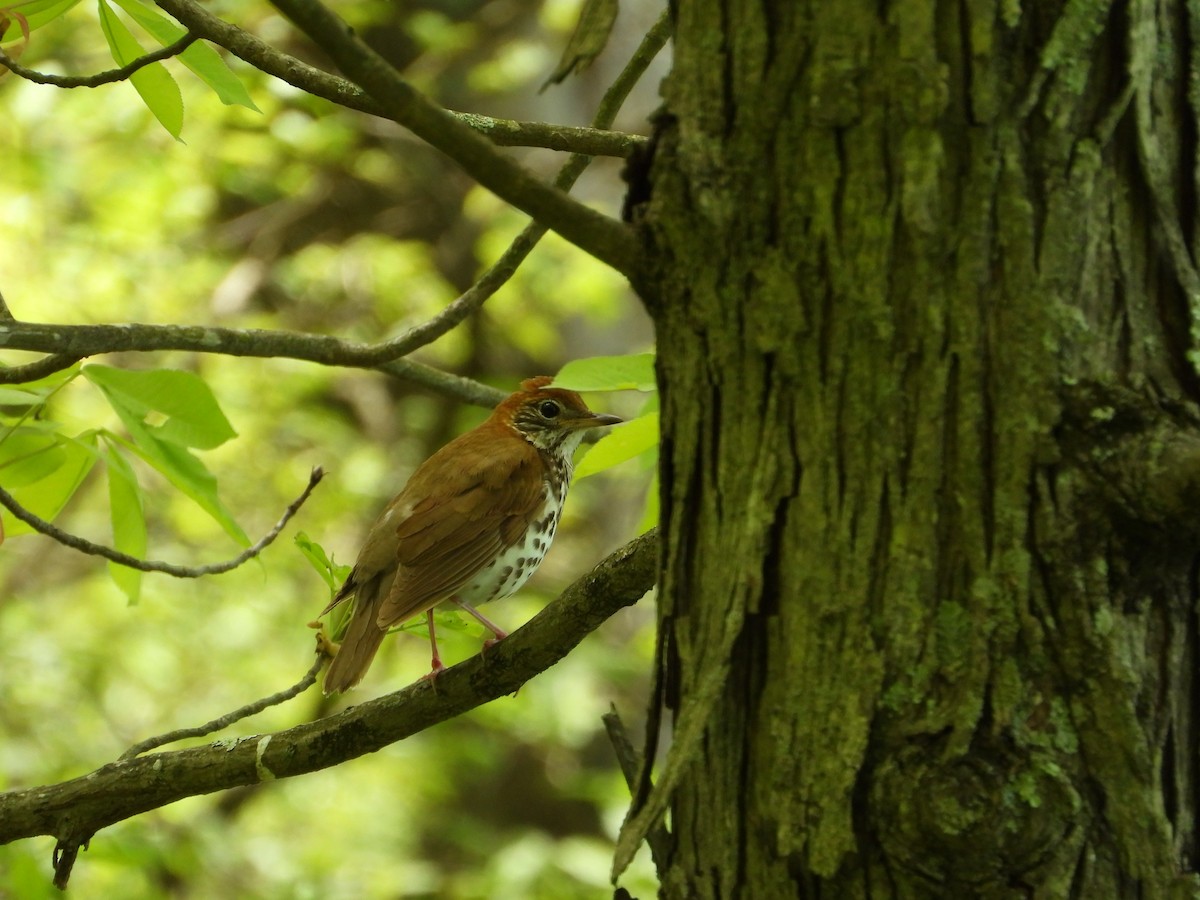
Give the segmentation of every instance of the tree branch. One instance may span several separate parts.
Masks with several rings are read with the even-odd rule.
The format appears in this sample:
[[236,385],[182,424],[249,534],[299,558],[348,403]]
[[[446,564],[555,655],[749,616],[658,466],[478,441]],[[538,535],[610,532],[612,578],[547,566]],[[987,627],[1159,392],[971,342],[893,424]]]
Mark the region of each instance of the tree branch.
[[[149,352],[172,349],[242,356],[297,358],[329,365],[377,368],[398,378],[420,384],[441,394],[483,406],[492,407],[505,395],[500,391],[399,358],[443,335],[477,309],[509,279],[547,229],[535,221],[529,224],[481,278],[436,316],[389,341],[372,345],[350,342],[327,336],[314,336],[280,331],[223,329],[194,326],[120,325],[76,326],[16,322],[0,297],[0,347],[45,352],[53,355],[24,366],[0,369],[0,384],[32,381],[67,367],[86,356],[119,351]],[[599,104],[593,123],[600,130],[611,124],[625,99],[670,36],[666,13],[652,27]],[[565,164],[553,183],[562,190],[570,189],[591,159],[578,153]],[[200,12],[205,24],[186,23],[199,30],[211,27],[207,13]],[[74,353],[62,341],[67,333]],[[165,9],[177,0],[164,0]]]
[[[21,384],[38,380],[56,372],[69,368],[82,358],[60,353],[52,353],[46,357],[24,365],[16,366],[0,366],[0,384]],[[0,317],[0,329],[4,328],[4,321],[14,321],[10,318]],[[0,340],[4,335],[0,334]]]
[[496,146],[513,146],[534,147],[593,156],[625,158],[631,151],[649,143],[646,136],[593,127],[570,126],[551,123],[518,121],[452,110],[446,110],[452,117],[488,138]]
[[[632,745],[616,708],[612,706],[609,713],[603,714],[601,718],[628,788],[635,799],[637,795],[639,776],[643,768],[643,761]],[[668,866],[671,856],[672,839],[669,831],[660,819],[647,833],[646,839],[660,884],[665,884]]]
[[92,88],[125,80],[145,66],[179,55],[198,39],[198,35],[189,31],[176,41],[169,45],[140,57],[121,67],[88,76],[61,76],[42,73],[22,66],[0,49],[0,64],[19,77],[38,84],[46,84],[65,89],[83,87]]
[[[274,48],[247,32],[214,16],[191,0],[156,0],[157,5],[199,36],[224,48],[254,67],[310,94],[331,101],[339,106],[390,119],[385,109],[354,83],[316,68]],[[473,113],[448,111],[449,115],[488,138],[498,146],[527,146],[599,156],[626,157],[634,147],[646,144],[647,137],[602,129],[500,119]]]
[[476,656],[440,674],[436,690],[424,680],[391,694],[349,708],[337,714],[276,733],[219,741],[204,746],[115,761],[79,778],[52,785],[0,793],[0,844],[39,835],[54,835],[58,840],[55,856],[72,857],[103,827],[187,797],[303,774],[336,765],[381,748],[518,689],[523,683],[556,663],[616,611],[636,602],[655,582],[657,535],[652,531],[616,551],[523,626],[482,656]]
[[366,46],[340,18],[315,0],[273,0],[273,4],[299,27],[393,118],[427,143],[446,154],[487,189],[561,235],[569,241],[632,279],[641,267],[641,248],[631,229],[616,220],[595,211],[536,178],[528,170],[496,151],[488,140],[450,115],[408,84],[383,58]]
[[[405,353],[410,332],[380,344],[366,344],[329,336],[270,330],[128,323],[122,324],[72,325],[0,320],[0,349],[46,352],[55,355],[28,365],[0,370],[0,384],[21,383],[65,367],[82,358],[111,352],[152,352],[175,350],[257,358],[292,358],[326,365],[380,369],[398,378],[419,384],[442,394],[482,406],[493,406],[507,395],[502,391],[408,360],[395,358],[398,350]],[[32,367],[39,367],[36,376],[31,374]]]
[[[534,220],[526,226],[501,256],[476,283],[437,315],[425,323],[410,329],[392,347],[397,352],[407,353],[436,339],[474,312],[509,279],[548,229]],[[647,33],[622,71],[606,91],[597,108],[593,121],[595,128],[602,129],[611,125],[625,100],[669,37],[669,22],[665,12]],[[570,189],[591,161],[591,157],[576,152],[563,166],[553,182],[556,188],[565,191]]]
[[24,508],[9,492],[0,487],[0,504],[36,531],[68,547],[89,555],[99,556],[132,569],[147,572],[159,572],[179,578],[196,578],[231,571],[259,554],[276,539],[278,535],[307,499],[325,473],[318,467],[313,469],[308,483],[301,495],[288,506],[273,528],[257,542],[232,559],[219,563],[187,566],[152,560],[143,560],[104,545],[97,544],[61,529]]

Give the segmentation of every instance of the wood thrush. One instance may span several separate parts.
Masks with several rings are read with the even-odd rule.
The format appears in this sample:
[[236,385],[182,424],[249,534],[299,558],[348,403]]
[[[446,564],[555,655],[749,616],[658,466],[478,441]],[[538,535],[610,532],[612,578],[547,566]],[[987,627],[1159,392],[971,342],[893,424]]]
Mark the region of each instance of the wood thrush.
[[477,604],[505,597],[519,589],[539,566],[554,536],[572,474],[573,457],[586,429],[621,422],[618,417],[593,413],[576,392],[548,387],[552,378],[541,376],[522,381],[521,389],[502,401],[484,423],[446,444],[421,465],[372,526],[351,573],[322,615],[353,595],[354,607],[348,628],[323,682],[325,693],[346,690],[361,681],[389,628],[425,612],[432,650],[432,678],[444,668],[437,650],[432,608],[444,603],[456,605],[477,619],[496,636],[484,648],[507,634],[473,608]]

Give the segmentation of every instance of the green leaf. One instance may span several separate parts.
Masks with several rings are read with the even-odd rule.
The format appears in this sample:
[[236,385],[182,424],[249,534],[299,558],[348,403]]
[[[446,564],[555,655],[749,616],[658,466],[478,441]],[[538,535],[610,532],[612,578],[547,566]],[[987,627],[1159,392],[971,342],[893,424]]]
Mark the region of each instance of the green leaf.
[[261,112],[240,79],[229,67],[223,58],[208,44],[197,42],[191,46],[178,58],[212,90],[225,105],[239,105],[257,112]]
[[584,71],[605,48],[618,14],[618,0],[585,0],[578,23],[565,48],[558,64],[540,90],[563,81],[573,72],[578,73]]
[[[141,490],[135,473],[123,454],[114,446],[110,446],[103,452],[106,464],[113,544],[116,549],[138,558],[144,558],[147,547],[147,531]],[[126,567],[110,561],[108,565],[109,572],[115,583],[125,594],[131,604],[136,604],[139,599],[143,573],[139,570]]]
[[331,597],[338,590],[350,573],[352,566],[336,564],[326,553],[323,547],[318,543],[312,540],[305,532],[301,531],[294,538],[294,543],[304,556],[325,582],[331,593]]
[[[134,452],[163,475],[176,487],[204,510],[240,545],[247,546],[251,542],[218,497],[216,479],[201,462],[179,443],[161,439],[156,432],[163,430],[147,425],[142,418],[142,413],[135,399],[97,383],[129,433]],[[90,378],[96,373],[85,372]],[[87,366],[87,370],[94,368],[108,368]]]
[[61,440],[57,434],[40,429],[20,427],[10,430],[0,444],[0,483],[11,492],[17,488],[36,483],[56,472],[67,460],[67,456],[61,445]]
[[656,390],[654,367],[655,356],[652,352],[619,356],[604,356],[575,360],[565,364],[554,379],[554,386],[577,391],[604,391],[627,390],[650,391]]
[[168,417],[161,426],[145,426],[159,440],[199,449],[212,449],[237,435],[207,384],[196,374],[178,370],[156,370],[134,371],[99,365],[88,365],[83,368],[83,375],[101,389],[120,415],[120,406],[141,422],[148,413],[155,412]]
[[[305,532],[297,532],[293,542],[327,585],[331,601],[350,573],[352,566],[336,564],[320,544],[314,541]],[[326,627],[330,639],[337,641],[342,639],[351,619],[353,608],[353,602],[348,600],[330,611]]]
[[[9,490],[23,507],[45,520],[53,521],[74,494],[97,460],[95,432],[86,432],[77,438],[58,436],[58,447],[64,458],[51,475],[18,489]],[[10,516],[10,524],[6,529],[8,537],[33,532],[31,526]]]
[[29,0],[25,2],[5,7],[0,5],[0,23],[5,16],[11,21],[0,37],[0,41],[7,42],[23,36],[23,29],[20,22],[15,17],[14,13],[20,13],[25,19],[27,30],[33,31],[59,18],[80,1],[78,0]]
[[[219,99],[226,105],[239,105],[260,112],[242,83],[212,46],[206,43],[196,42],[189,47],[177,58],[216,93]],[[135,21],[161,44],[166,47],[183,37],[186,30],[156,10],[136,0],[116,0],[117,4]]]
[[[130,77],[131,82],[150,111],[169,133],[178,140],[182,129],[184,107],[178,85],[160,61],[141,68]],[[118,17],[105,0],[97,0],[102,28],[114,60],[121,67],[143,56],[145,52],[124,23]]]
[[575,468],[575,479],[587,477],[610,468],[655,448],[659,439],[659,413],[653,412],[614,427],[593,445]]
[[231,538],[244,547],[251,544],[247,536],[221,501],[217,492],[217,480],[202,463],[185,448],[177,444],[159,440],[145,425],[118,407],[114,407],[129,431],[135,450],[140,457],[166,477],[174,486],[191,499],[214,519]]
[[29,406],[40,405],[44,398],[39,393],[6,387],[0,387],[0,405],[19,406]]

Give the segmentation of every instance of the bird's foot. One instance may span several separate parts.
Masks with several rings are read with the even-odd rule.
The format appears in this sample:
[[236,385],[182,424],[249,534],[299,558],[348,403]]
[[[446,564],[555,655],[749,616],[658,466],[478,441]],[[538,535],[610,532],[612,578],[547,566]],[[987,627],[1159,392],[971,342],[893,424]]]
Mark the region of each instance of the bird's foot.
[[317,632],[315,636],[316,642],[316,654],[331,661],[336,656],[341,646],[339,642],[335,641],[329,636],[324,623],[317,621],[308,623],[308,627],[314,628]]
[[439,656],[433,656],[431,663],[431,670],[419,679],[422,681],[428,681],[436,693],[436,679],[446,668]]
[[508,633],[503,631],[497,631],[495,637],[487,639],[483,642],[483,650],[487,650],[496,645],[502,640],[508,637]]

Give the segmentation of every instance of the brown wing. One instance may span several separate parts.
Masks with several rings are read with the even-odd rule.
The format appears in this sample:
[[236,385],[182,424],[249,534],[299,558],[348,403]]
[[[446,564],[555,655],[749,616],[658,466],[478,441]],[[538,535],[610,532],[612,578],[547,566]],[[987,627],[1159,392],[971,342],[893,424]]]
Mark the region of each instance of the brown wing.
[[448,444],[419,468],[394,505],[411,511],[395,527],[397,571],[377,618],[380,627],[388,627],[420,614],[463,588],[502,551],[517,541],[545,503],[542,463],[536,450],[522,439],[488,430],[475,430]]

